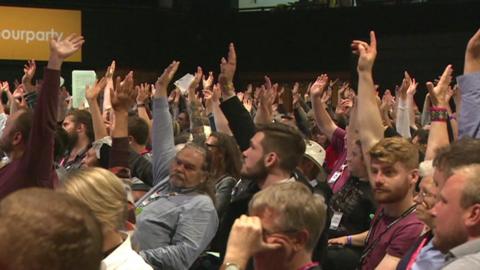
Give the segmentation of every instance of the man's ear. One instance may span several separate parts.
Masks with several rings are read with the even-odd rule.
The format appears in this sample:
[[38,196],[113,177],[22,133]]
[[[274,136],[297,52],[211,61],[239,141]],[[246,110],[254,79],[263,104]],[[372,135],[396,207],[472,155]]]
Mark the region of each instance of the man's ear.
[[279,162],[279,158],[276,152],[270,152],[264,156],[264,163],[265,167],[270,168],[274,166]]
[[302,230],[297,232],[296,232],[293,238],[293,247],[295,251],[300,251],[298,250],[304,249],[310,237],[310,233],[305,229]]
[[79,133],[85,130],[85,125],[81,123],[77,123],[75,127],[75,131],[78,133]]
[[419,171],[418,169],[414,169],[410,171],[409,176],[410,183],[415,186],[417,182],[419,179]]
[[128,135],[130,136],[128,136],[129,144],[130,144],[134,142],[135,141],[133,137],[133,136]]
[[14,134],[12,138],[12,145],[15,146],[16,146],[22,143],[25,143],[23,139],[23,136],[21,132],[17,131],[15,132],[14,133]]
[[468,208],[466,211],[467,214],[466,215],[465,224],[467,228],[480,228],[480,204],[478,203],[476,203]]

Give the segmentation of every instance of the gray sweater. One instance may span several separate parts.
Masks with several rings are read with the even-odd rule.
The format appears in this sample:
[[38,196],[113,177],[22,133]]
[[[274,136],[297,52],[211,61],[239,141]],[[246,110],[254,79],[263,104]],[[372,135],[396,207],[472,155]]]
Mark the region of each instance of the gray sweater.
[[207,247],[214,236],[218,227],[218,217],[212,200],[206,195],[200,194],[191,188],[177,188],[171,185],[169,179],[169,166],[175,154],[171,116],[169,112],[167,99],[163,97],[153,100],[153,134],[152,138],[153,154],[153,181],[154,187],[142,198],[136,203],[138,215],[136,229],[132,240],[141,250],[140,255],[151,265],[156,269],[188,269],[198,257]]

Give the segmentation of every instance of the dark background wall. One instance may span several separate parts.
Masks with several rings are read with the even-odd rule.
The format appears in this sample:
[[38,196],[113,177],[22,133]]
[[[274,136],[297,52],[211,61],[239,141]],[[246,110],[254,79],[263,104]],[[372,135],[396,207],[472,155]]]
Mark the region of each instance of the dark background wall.
[[[82,27],[86,42],[84,46],[82,63],[66,63],[62,72],[68,83],[71,69],[92,69],[103,71],[112,59],[116,59],[121,74],[130,69],[137,70],[137,81],[153,81],[173,58],[182,62],[178,75],[194,71],[197,65],[218,73],[219,58],[227,54],[227,46],[230,41],[235,42],[239,59],[237,80],[241,85],[248,81],[259,81],[263,74],[273,74],[274,79],[285,81],[311,79],[321,72],[333,72],[343,77],[355,79],[355,59],[351,54],[349,45],[352,39],[367,39],[370,28],[376,31],[379,44],[379,53],[375,68],[375,79],[384,89],[400,82],[403,70],[409,70],[421,83],[439,76],[447,64],[453,64],[457,75],[462,72],[464,49],[469,38],[480,26],[480,1],[469,3],[431,3],[420,5],[381,6],[293,11],[239,13],[230,9],[222,2],[192,1],[189,6],[170,10],[155,8],[155,4],[147,1],[144,5],[138,5],[98,6],[83,7],[79,4],[65,3],[60,5],[48,2],[40,7],[76,8],[82,10]],[[0,61],[0,80],[21,78],[23,61]]]

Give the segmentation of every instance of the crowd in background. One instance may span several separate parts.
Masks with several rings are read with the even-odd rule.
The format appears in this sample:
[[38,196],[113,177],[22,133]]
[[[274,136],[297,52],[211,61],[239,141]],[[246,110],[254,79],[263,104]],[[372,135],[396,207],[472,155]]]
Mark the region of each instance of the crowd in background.
[[[62,62],[81,48],[84,37],[73,34],[63,40],[53,39],[50,43],[50,58],[41,79],[34,82],[37,64],[33,59],[25,64],[22,80],[13,84],[1,81],[0,126],[0,147],[4,154],[0,170],[0,269],[476,269],[480,264],[480,113],[480,30],[468,41],[463,72],[456,68],[457,78],[453,79],[454,67],[448,65],[430,82],[419,82],[406,70],[389,89],[375,84],[373,69],[377,53],[377,38],[372,30],[369,42],[358,40],[351,41],[352,52],[358,56],[358,82],[341,81],[322,74],[310,82],[275,83],[266,75],[264,83],[237,90],[234,80],[238,60],[234,44],[229,44],[227,57],[221,58],[218,75],[198,67],[186,88],[170,87],[181,62],[172,61],[154,82],[136,82],[134,70],[122,77],[115,75],[115,60],[107,67],[104,75],[85,89],[85,105],[72,109],[72,99],[60,76]],[[414,95],[425,95],[424,104],[416,104]]]

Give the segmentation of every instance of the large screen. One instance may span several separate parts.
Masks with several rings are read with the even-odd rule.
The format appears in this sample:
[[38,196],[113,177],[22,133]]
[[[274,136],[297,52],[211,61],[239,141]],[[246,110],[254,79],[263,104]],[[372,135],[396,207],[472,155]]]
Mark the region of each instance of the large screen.
[[[28,59],[43,60],[48,60],[49,52],[49,40],[56,36],[62,39],[73,33],[81,34],[81,11],[77,10],[48,9],[32,8],[8,7],[0,6],[0,59],[5,60],[24,60]],[[82,58],[81,50],[65,60],[72,62],[80,62]]]

